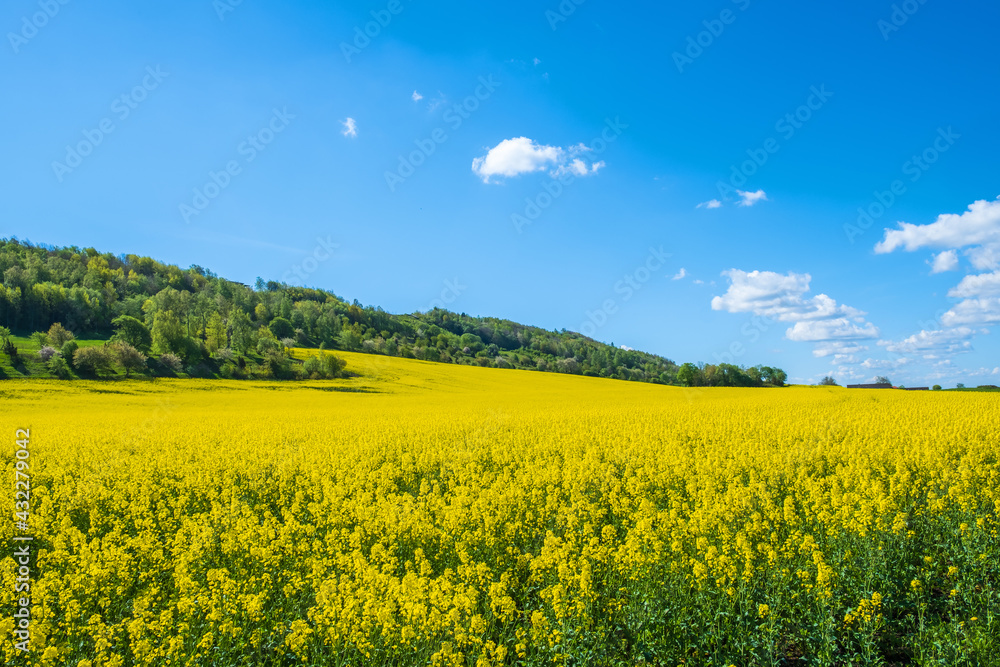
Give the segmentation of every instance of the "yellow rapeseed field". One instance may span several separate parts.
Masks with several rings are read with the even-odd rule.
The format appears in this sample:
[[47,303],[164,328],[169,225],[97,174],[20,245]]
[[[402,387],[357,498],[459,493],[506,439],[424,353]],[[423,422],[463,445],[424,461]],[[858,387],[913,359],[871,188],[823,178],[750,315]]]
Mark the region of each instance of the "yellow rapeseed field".
[[[355,378],[326,382],[268,383],[187,380],[119,382],[0,382],[3,471],[8,518],[15,510],[15,429],[30,429],[31,640],[28,657],[14,648],[17,564],[8,546],[0,563],[0,651],[6,664],[74,665],[636,665],[705,665],[850,664],[998,664],[1000,627],[998,526],[1000,398],[995,394],[817,388],[692,390],[572,376],[445,365],[367,355],[343,354]],[[10,517],[0,525],[4,545],[20,534]]]

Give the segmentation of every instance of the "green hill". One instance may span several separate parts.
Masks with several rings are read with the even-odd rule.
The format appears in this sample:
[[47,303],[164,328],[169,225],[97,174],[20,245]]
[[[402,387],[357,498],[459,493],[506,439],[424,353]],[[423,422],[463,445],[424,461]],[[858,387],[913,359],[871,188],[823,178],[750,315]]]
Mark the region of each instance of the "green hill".
[[[140,373],[238,377],[300,377],[314,372],[297,367],[287,350],[296,347],[354,351],[484,367],[529,369],[660,383],[705,384],[743,385],[784,384],[784,372],[767,367],[743,369],[728,365],[680,367],[668,358],[637,351],[619,349],[567,330],[550,331],[502,319],[470,316],[437,309],[424,313],[390,314],[377,307],[346,301],[332,292],[259,279],[254,287],[227,280],[197,265],[184,269],[132,254],[117,256],[91,248],[57,247],[34,244],[13,239],[0,240],[0,325],[14,333],[5,343],[6,375],[75,375],[75,366],[58,373],[38,355],[48,345],[59,358],[64,335],[46,335],[56,322],[85,342],[123,340],[150,357]],[[103,368],[97,359],[90,372],[96,375],[115,373],[113,357]]]

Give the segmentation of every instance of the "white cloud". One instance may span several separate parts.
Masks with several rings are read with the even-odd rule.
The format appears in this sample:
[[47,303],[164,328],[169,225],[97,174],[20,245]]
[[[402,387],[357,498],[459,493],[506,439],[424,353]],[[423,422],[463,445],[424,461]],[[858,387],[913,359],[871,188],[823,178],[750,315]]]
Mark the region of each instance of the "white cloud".
[[835,300],[824,294],[807,298],[805,294],[809,291],[811,278],[810,274],[782,274],[766,271],[745,272],[737,269],[722,272],[730,281],[729,288],[724,296],[712,298],[712,309],[730,312],[751,312],[784,321],[792,321],[841,317],[859,318],[864,314],[857,309],[837,304]]
[[838,341],[833,341],[817,345],[813,352],[814,356],[820,358],[830,356],[839,357],[869,350],[868,345],[863,345]]
[[342,133],[345,137],[353,138],[357,136],[357,127],[356,122],[354,118],[349,117],[342,121],[343,130]]
[[634,351],[634,348],[632,348],[626,345],[622,345],[621,344],[620,349],[627,351]]
[[680,280],[684,278],[687,274],[686,269],[682,267],[676,274],[672,276],[671,280]]
[[759,201],[768,201],[766,194],[763,190],[759,190],[752,192],[737,190],[737,194],[742,198],[738,203],[739,206],[749,207],[752,206]]
[[1000,323],[1000,297],[987,297],[983,298],[966,299],[956,305],[942,315],[941,322],[947,326],[953,326],[973,324]]
[[585,156],[592,151],[582,143],[566,148],[539,144],[524,136],[504,140],[489,150],[485,156],[475,158],[472,163],[472,169],[485,183],[489,183],[491,178],[500,177],[512,177],[527,173],[549,170],[553,178],[568,174],[580,177],[596,174],[600,169],[606,166],[604,162],[588,162]]
[[414,102],[418,102],[423,99],[423,95],[421,95],[418,91],[414,90],[411,97]]
[[968,327],[960,327],[951,329],[931,330],[923,330],[900,341],[881,341],[877,343],[891,353],[907,354],[926,353],[938,359],[941,354],[948,355],[972,351],[970,339],[978,332]]
[[979,200],[968,206],[968,210],[960,214],[940,214],[934,223],[923,225],[900,222],[897,230],[886,230],[884,239],[875,246],[875,253],[889,253],[901,248],[910,251],[925,247],[948,248],[959,248],[978,245],[994,246],[1000,243],[1000,201]]
[[958,298],[968,298],[984,296],[991,296],[1000,295],[1000,271],[994,271],[996,272],[965,276],[957,286],[949,291],[948,296]]
[[716,209],[721,207],[722,205],[721,201],[717,199],[713,199],[708,201],[700,203],[695,207],[697,208]]
[[942,316],[941,321],[947,326],[993,323],[1000,322],[1000,270],[989,273],[968,275],[963,278],[958,285],[949,291],[948,296],[963,299]]
[[816,342],[836,340],[850,340],[869,339],[878,337],[879,331],[873,324],[864,322],[857,323],[845,318],[836,318],[834,319],[803,321],[797,322],[786,331],[786,337],[790,340],[800,342]]
[[540,64],[541,64],[542,61],[538,58],[536,56],[533,60],[533,64],[536,66]]
[[935,255],[932,264],[932,273],[935,274],[944,272],[958,270],[959,264],[956,250],[947,250]]

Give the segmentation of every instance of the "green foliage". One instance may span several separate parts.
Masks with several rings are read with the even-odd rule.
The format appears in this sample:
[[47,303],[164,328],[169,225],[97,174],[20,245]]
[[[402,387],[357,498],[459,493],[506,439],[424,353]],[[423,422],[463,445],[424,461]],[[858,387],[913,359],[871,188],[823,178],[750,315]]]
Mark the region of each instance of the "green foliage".
[[75,335],[60,323],[58,322],[52,324],[47,333],[47,340],[48,344],[58,349],[62,347],[67,342],[74,339]]
[[105,347],[101,346],[79,348],[74,354],[73,359],[73,364],[76,369],[83,373],[99,376],[103,373],[111,371],[113,363],[113,357]]
[[276,339],[280,340],[286,338],[292,338],[295,334],[295,329],[291,322],[283,317],[277,317],[272,320],[268,326],[269,329]]
[[48,370],[59,379],[70,379],[72,376],[69,365],[66,360],[62,355],[55,355],[47,362]]
[[69,340],[61,347],[61,356],[68,362],[72,363],[75,354],[79,347],[79,345],[76,340]]
[[[693,386],[781,386],[786,379],[782,370],[767,367],[743,368],[727,364],[691,366],[684,373],[671,359],[602,343],[568,330],[550,331],[498,318],[473,317],[437,309],[422,313],[394,315],[356,301],[349,303],[331,292],[260,280],[252,287],[223,279],[200,267],[186,269],[131,254],[120,256],[76,247],[56,248],[0,239],[0,339],[6,340],[3,330],[38,331],[57,349],[62,331],[88,332],[87,338],[125,342],[143,354],[175,355],[190,368],[205,364],[220,373],[228,360],[211,357],[228,348],[241,357],[261,357],[281,350],[280,340],[294,339],[299,346],[349,350],[459,364],[537,370],[658,383],[678,383]],[[259,361],[253,360],[234,367],[248,375]],[[5,346],[15,358],[18,350]]]
[[818,383],[822,386],[838,386],[836,380],[830,376],[826,376]]
[[111,324],[115,327],[115,333],[111,340],[119,341],[127,344],[139,351],[145,354],[149,353],[152,347],[152,334],[143,322],[134,317],[126,315],[122,315],[112,320]]
[[933,391],[940,391],[942,390],[942,386],[937,384],[934,384],[932,388]]
[[146,369],[147,356],[127,342],[119,341],[110,346],[111,353],[117,362],[124,369],[126,378],[130,377],[132,372],[140,372]]

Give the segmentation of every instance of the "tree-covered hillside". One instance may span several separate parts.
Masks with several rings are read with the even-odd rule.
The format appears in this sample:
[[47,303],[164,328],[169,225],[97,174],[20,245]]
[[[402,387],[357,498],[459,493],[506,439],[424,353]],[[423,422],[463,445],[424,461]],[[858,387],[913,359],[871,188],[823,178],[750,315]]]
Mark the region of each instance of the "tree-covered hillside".
[[[248,362],[269,360],[273,369],[286,348],[303,347],[350,350],[444,362],[504,368],[521,368],[661,383],[706,384],[706,378],[721,378],[721,384],[783,384],[784,374],[776,369],[753,373],[734,367],[699,367],[700,374],[680,373],[676,363],[660,356],[612,347],[570,331],[549,331],[501,319],[473,317],[441,310],[403,315],[388,314],[379,308],[345,301],[331,292],[258,279],[254,287],[226,280],[197,265],[186,269],[131,254],[118,256],[88,248],[43,246],[11,239],[0,241],[0,325],[27,337],[31,332],[48,332],[56,322],[71,333],[128,344],[142,354],[163,355],[192,374],[239,376]],[[52,345],[45,333],[36,334],[39,346]]]

